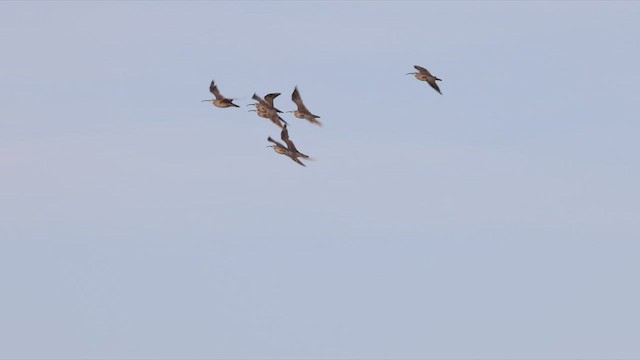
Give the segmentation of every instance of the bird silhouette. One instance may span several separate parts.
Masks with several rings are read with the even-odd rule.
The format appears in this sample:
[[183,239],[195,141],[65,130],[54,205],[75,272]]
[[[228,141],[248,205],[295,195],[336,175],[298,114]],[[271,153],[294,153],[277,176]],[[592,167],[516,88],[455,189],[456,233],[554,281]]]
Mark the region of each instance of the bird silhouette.
[[304,154],[297,150],[296,146],[290,139],[288,134],[287,125],[285,124],[282,129],[281,134],[281,139],[285,142],[286,146],[279,142],[273,139],[269,136],[267,140],[275,145],[270,145],[267,147],[272,147],[276,153],[281,154],[287,156],[297,163],[303,166],[307,166],[297,158],[309,159],[309,156]]
[[311,113],[306,107],[303,102],[296,85],[292,94],[292,100],[297,106],[297,110],[293,111],[287,111],[288,113],[291,112],[298,118],[307,120],[310,122],[319,126],[323,125],[316,119],[320,117]]
[[215,106],[221,108],[236,107],[240,107],[232,102],[234,99],[224,97],[220,92],[215,84],[215,81],[211,81],[209,89],[210,91],[215,97],[212,99],[203,100],[202,102],[211,102]]
[[442,81],[442,80],[433,75],[425,68],[418,65],[414,65],[414,69],[415,67],[418,72],[414,72],[408,73],[405,75],[413,74],[418,80],[425,81],[435,90],[439,93],[442,94],[439,87],[436,82],[437,81]]

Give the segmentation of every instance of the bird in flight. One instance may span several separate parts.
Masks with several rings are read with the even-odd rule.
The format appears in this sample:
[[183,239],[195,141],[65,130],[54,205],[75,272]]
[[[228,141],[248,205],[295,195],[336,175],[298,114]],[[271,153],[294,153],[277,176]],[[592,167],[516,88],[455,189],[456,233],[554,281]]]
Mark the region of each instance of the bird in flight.
[[292,94],[292,100],[297,106],[297,110],[293,111],[287,111],[293,113],[296,117],[301,119],[305,119],[316,125],[321,126],[321,123],[316,119],[320,117],[311,113],[306,107],[303,102],[296,85]]
[[275,93],[269,94],[263,99],[254,93],[252,98],[258,102],[249,105],[255,105],[257,109],[248,111],[257,111],[258,116],[269,119],[275,124],[282,129],[282,123],[287,123],[277,114],[282,112],[273,106],[273,99],[281,94]]
[[414,68],[419,71],[417,72],[408,73],[405,75],[413,74],[418,80],[425,81],[435,90],[439,93],[442,94],[436,82],[437,81],[442,81],[442,80],[433,75],[425,68],[418,65],[414,65]]
[[240,107],[232,102],[234,99],[224,97],[220,92],[215,84],[215,81],[211,81],[209,89],[211,93],[216,97],[212,99],[203,100],[202,102],[211,102],[215,106],[221,108],[236,107]]
[[276,153],[281,154],[287,156],[297,163],[303,166],[307,166],[297,158],[309,159],[309,156],[306,155],[297,150],[294,144],[290,139],[288,134],[287,125],[285,124],[282,129],[281,134],[281,139],[285,142],[286,146],[268,136],[268,141],[273,143],[275,145],[270,145],[267,147],[272,147]]

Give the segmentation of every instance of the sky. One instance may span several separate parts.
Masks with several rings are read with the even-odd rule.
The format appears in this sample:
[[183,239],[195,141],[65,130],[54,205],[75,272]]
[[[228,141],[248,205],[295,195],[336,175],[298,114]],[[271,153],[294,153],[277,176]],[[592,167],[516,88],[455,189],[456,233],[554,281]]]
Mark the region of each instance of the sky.
[[[640,260],[640,110],[640,42],[640,2],[153,2],[0,1],[0,353],[0,359],[611,359],[640,359]],[[248,110],[252,94],[283,93],[274,104],[284,112],[295,108],[289,97],[295,85],[310,111],[321,116],[322,128],[283,113],[296,147],[313,158],[304,168],[267,147],[267,136],[279,138],[279,128]],[[241,108],[219,109],[205,102],[211,80]],[[408,74],[418,63],[440,78],[441,95]]]

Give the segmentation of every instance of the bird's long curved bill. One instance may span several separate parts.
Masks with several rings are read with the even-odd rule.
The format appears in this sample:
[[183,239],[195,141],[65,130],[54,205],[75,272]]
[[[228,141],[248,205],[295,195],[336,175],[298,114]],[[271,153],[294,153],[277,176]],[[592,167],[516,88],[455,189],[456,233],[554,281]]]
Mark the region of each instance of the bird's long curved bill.
[[200,102],[208,102],[212,101],[208,99],[207,100],[203,100]]
[[415,74],[413,73],[406,73],[408,74],[404,74],[406,75]]

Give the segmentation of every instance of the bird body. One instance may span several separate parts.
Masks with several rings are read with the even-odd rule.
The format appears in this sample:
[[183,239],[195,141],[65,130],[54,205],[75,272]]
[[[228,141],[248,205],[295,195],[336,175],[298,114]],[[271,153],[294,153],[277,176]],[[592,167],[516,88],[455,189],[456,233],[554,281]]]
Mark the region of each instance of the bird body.
[[442,81],[442,80],[433,75],[425,68],[418,65],[414,65],[414,68],[419,71],[417,72],[408,73],[405,75],[413,74],[418,80],[425,81],[435,90],[439,93],[442,94],[436,82],[437,81]]
[[203,102],[211,102],[215,106],[221,108],[236,107],[240,107],[233,103],[233,99],[224,97],[217,88],[214,81],[210,82],[210,92],[215,96],[213,99],[203,100]]
[[297,118],[301,119],[305,119],[316,125],[321,126],[321,123],[317,119],[321,117],[313,114],[307,109],[302,100],[297,87],[295,87],[292,96],[292,100],[297,106],[297,110],[291,111]]

